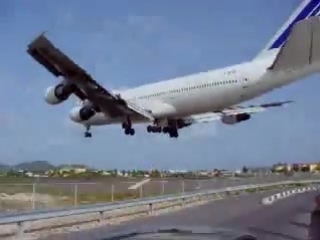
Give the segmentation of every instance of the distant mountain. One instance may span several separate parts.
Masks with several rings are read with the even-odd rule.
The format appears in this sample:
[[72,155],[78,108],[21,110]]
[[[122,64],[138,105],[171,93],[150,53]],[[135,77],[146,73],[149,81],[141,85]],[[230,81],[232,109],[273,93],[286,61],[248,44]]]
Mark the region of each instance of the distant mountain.
[[18,170],[38,171],[46,171],[56,167],[45,161],[35,161],[33,162],[26,162],[14,165],[9,165],[1,163],[0,164],[0,171],[7,171],[11,169]]
[[39,171],[40,172],[46,171],[54,169],[69,168],[85,168],[89,169],[86,165],[80,164],[67,164],[56,166],[46,161],[28,161],[30,162],[25,162],[14,165],[9,165],[2,163],[0,163],[0,172],[2,172],[7,171],[11,169],[18,170],[23,170],[35,172]]
[[32,161],[30,162],[25,162],[15,165],[14,168],[15,170],[19,170],[36,171],[47,171],[51,169],[55,169],[57,167],[53,165],[46,161]]

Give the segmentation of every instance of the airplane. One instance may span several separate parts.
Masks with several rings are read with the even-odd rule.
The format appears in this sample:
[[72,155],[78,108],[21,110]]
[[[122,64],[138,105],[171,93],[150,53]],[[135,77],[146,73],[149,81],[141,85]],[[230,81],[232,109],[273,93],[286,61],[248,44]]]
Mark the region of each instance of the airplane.
[[147,132],[168,134],[170,138],[178,138],[178,131],[194,124],[219,120],[225,124],[233,125],[250,119],[253,114],[262,112],[269,108],[280,107],[288,104],[293,101],[281,101],[253,106],[241,107],[239,104],[281,87],[292,83],[300,79],[320,71],[320,40],[320,23],[319,19],[320,7],[320,0],[304,0],[296,9],[261,51],[253,58],[248,61],[219,69],[207,71],[163,81],[152,83],[121,91],[111,91],[104,88],[90,75],[61,51],[42,33],[28,45],[27,52],[30,56],[61,81],[58,85],[46,88],[45,99],[48,104],[56,105],[65,101],[73,94],[79,98],[78,103],[71,109],[69,116],[72,121],[82,125],[86,128],[84,137],[92,137],[91,127],[114,124],[122,125],[125,135],[135,135],[134,124],[148,124],[146,128]]

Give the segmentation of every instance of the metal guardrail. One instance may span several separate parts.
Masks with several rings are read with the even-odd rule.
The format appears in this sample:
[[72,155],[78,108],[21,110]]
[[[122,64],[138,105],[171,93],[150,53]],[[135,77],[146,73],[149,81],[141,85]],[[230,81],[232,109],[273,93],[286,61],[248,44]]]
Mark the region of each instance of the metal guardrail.
[[158,203],[177,201],[181,201],[182,204],[188,200],[194,198],[198,199],[209,198],[217,194],[254,189],[279,186],[279,185],[306,184],[315,184],[320,183],[320,180],[307,180],[303,181],[286,181],[274,183],[262,184],[253,184],[226,188],[206,191],[202,191],[191,193],[154,197],[125,201],[114,202],[105,204],[88,205],[52,210],[36,210],[12,214],[4,214],[0,215],[0,225],[17,224],[18,228],[16,233],[17,237],[21,237],[25,230],[25,223],[28,222],[47,219],[80,215],[96,213],[100,213],[100,221],[104,221],[104,213],[114,210],[125,209],[133,207],[145,206],[149,206],[149,214],[152,215],[153,211],[153,206]]
[[277,193],[267,197],[261,199],[261,204],[265,205],[269,205],[274,203],[274,202],[291,196],[295,194],[308,192],[309,191],[316,191],[320,190],[320,187],[318,186],[311,186],[313,187],[308,186],[310,187],[305,187],[301,188],[293,189]]

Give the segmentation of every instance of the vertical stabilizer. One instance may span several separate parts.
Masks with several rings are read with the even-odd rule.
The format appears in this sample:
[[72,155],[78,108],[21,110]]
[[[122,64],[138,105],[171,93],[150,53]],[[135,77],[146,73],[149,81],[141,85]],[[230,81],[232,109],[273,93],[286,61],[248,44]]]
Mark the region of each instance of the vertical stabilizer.
[[255,58],[259,58],[270,54],[275,54],[273,53],[278,52],[281,47],[287,40],[290,32],[292,28],[297,22],[308,18],[312,16],[319,16],[320,12],[320,0],[303,0],[301,3],[291,15],[288,19],[281,27],[271,39],[264,48]]

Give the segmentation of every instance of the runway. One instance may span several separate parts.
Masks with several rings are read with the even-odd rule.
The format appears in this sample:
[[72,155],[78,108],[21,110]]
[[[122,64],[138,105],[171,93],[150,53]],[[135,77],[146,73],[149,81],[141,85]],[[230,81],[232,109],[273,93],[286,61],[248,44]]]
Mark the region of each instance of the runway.
[[148,217],[130,221],[117,226],[107,226],[85,231],[53,236],[45,239],[104,239],[111,233],[130,229],[134,230],[141,227],[152,226],[199,226],[222,227],[249,231],[258,237],[258,239],[267,240],[301,240],[305,239],[306,230],[306,226],[309,222],[309,214],[313,206],[313,199],[315,192],[296,195],[280,201],[270,206],[263,206],[258,203],[262,197],[272,194],[273,193],[262,193],[254,194],[217,201],[204,205],[158,216]]

